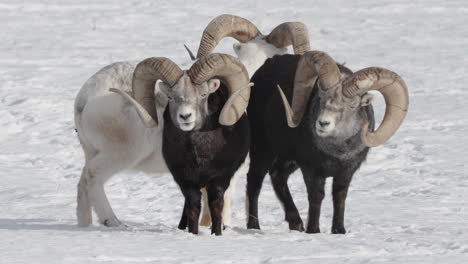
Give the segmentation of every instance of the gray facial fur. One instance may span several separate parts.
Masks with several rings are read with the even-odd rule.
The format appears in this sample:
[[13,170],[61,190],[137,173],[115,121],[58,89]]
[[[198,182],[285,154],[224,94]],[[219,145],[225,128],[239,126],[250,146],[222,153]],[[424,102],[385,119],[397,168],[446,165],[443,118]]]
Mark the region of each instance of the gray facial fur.
[[176,127],[184,131],[188,131],[200,129],[204,123],[204,119],[209,115],[208,108],[208,96],[220,87],[220,81],[217,79],[213,79],[198,85],[193,83],[186,73],[185,73],[173,87],[169,87],[165,84],[160,84],[161,91],[168,97],[168,106],[167,110],[169,111],[172,121]]

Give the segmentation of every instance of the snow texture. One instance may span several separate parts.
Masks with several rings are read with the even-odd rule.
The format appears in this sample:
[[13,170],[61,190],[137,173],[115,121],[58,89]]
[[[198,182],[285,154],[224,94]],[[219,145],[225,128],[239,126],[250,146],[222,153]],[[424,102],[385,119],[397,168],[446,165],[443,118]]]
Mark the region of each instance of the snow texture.
[[[466,0],[437,1],[433,0],[354,1],[338,0],[308,1],[300,0],[218,1],[156,0],[139,1],[1,0],[0,5],[0,199],[0,263],[310,263],[316,261],[323,263],[468,263],[468,180],[466,132],[468,128],[468,57],[466,53],[468,45],[468,6]],[[301,21],[308,24],[312,48],[325,51],[354,70],[372,66],[381,66],[399,73],[407,83],[410,93],[410,111],[402,127],[390,141],[372,150],[367,161],[356,174],[351,186],[345,218],[348,235],[330,235],[332,209],[329,180],[321,218],[322,234],[313,235],[289,231],[281,208],[267,176],[260,198],[261,231],[246,230],[244,206],[245,175],[238,179],[232,226],[220,237],[211,236],[209,228],[203,227],[198,237],[176,229],[183,204],[181,192],[170,175],[149,175],[130,173],[115,176],[105,187],[117,216],[129,226],[125,228],[108,228],[96,225],[89,228],[77,228],[75,215],[76,188],[84,159],[73,127],[73,100],[82,84],[97,70],[115,61],[138,60],[153,56],[167,56],[186,69],[191,63],[182,44],[196,51],[203,29],[211,19],[225,12],[249,18],[265,33],[284,21]],[[299,171],[290,178],[291,191],[304,220],[307,212],[306,190]],[[222,41],[217,51],[233,54],[231,38]],[[379,118],[384,114],[383,101],[380,96],[374,104]]]

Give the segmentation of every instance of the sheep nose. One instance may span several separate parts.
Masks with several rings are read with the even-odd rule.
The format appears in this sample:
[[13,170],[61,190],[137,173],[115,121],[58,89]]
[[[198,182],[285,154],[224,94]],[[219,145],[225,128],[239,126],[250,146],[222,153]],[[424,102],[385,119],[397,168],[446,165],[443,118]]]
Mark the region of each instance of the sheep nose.
[[327,121],[319,121],[319,123],[321,127],[325,127],[329,125],[331,123]]
[[183,120],[188,120],[188,118],[190,118],[192,114],[193,113],[189,113],[187,114],[180,114],[179,117]]

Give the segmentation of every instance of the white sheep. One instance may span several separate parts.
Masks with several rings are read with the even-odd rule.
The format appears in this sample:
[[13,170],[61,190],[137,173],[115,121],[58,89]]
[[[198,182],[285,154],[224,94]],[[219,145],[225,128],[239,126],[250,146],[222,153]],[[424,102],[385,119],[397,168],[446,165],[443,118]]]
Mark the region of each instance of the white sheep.
[[104,192],[104,184],[112,175],[125,170],[134,170],[155,173],[168,172],[160,152],[162,141],[161,137],[162,127],[146,128],[140,120],[134,108],[130,105],[119,95],[109,92],[109,87],[115,87],[131,94],[132,74],[137,63],[127,62],[117,62],[105,67],[92,76],[82,87],[75,100],[75,123],[79,140],[82,146],[85,156],[85,165],[78,185],[77,208],[78,226],[89,226],[92,222],[91,208],[94,207],[100,223],[109,226],[117,226],[121,224],[115,215]]

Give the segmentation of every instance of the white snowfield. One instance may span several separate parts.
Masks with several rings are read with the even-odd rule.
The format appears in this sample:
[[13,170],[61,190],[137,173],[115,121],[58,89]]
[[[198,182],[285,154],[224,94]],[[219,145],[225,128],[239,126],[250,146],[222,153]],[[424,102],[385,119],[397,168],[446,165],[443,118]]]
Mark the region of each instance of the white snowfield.
[[[292,0],[230,1],[210,0],[189,1],[173,0],[169,1],[49,0],[40,1],[1,0],[0,8],[0,263],[325,263],[468,263],[468,146],[467,142],[468,120],[468,6],[466,0],[384,1],[365,0],[361,1],[332,0],[316,1]],[[246,174],[239,177],[234,203],[232,225],[219,237],[211,236],[208,228],[202,226],[198,237],[176,229],[183,205],[182,194],[170,175],[150,175],[127,173],[113,177],[105,189],[117,215],[128,227],[108,228],[96,224],[89,228],[78,228],[75,215],[76,187],[85,160],[74,130],[73,101],[82,84],[99,69],[115,61],[138,60],[153,56],[167,56],[186,69],[191,63],[183,47],[184,43],[196,52],[203,29],[213,17],[224,13],[235,14],[249,19],[266,32],[284,21],[301,21],[308,24],[312,48],[325,51],[355,71],[368,66],[381,66],[399,73],[408,84],[410,95],[410,110],[402,128],[384,145],[371,150],[368,160],[355,175],[348,198],[345,217],[346,235],[330,235],[332,208],[329,180],[321,218],[321,234],[314,235],[289,231],[281,208],[267,177],[259,200],[261,231],[246,230],[244,207]],[[290,178],[291,190],[305,222],[308,204],[305,187],[300,171]],[[217,51],[233,54],[231,38],[222,41]],[[374,104],[379,119],[383,114],[383,100],[379,97]]]

